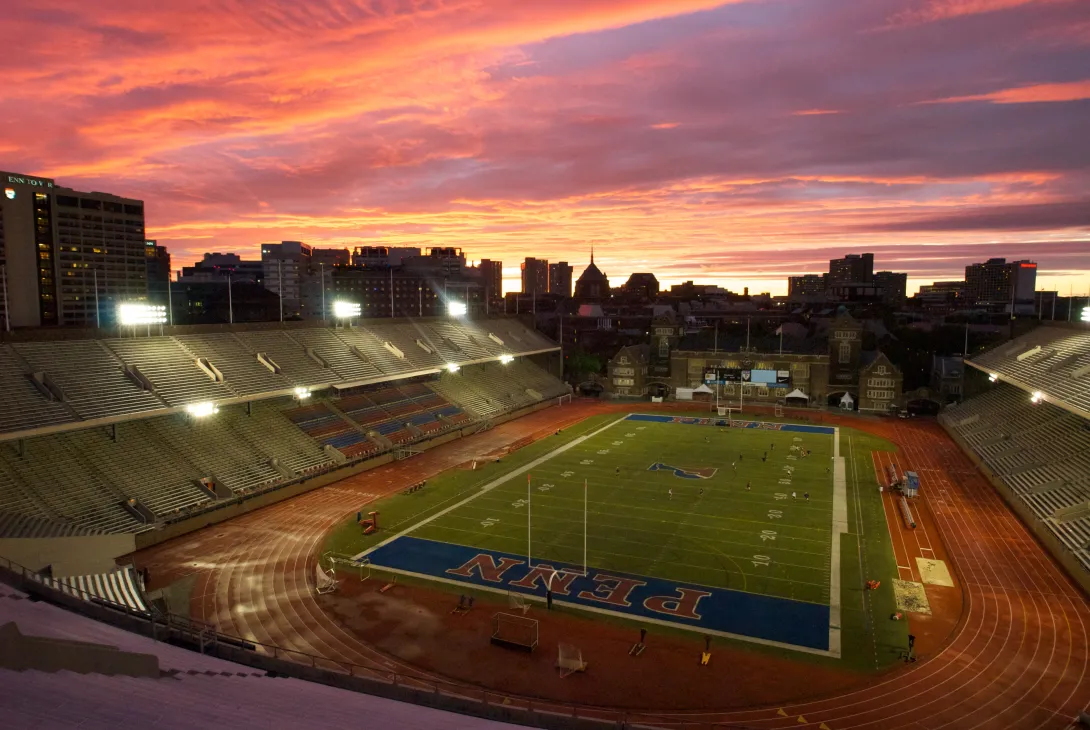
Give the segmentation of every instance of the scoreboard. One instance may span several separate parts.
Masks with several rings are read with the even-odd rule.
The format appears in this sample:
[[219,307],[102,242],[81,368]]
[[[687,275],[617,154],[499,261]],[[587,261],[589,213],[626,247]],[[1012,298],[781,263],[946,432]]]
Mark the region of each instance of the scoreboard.
[[720,367],[709,367],[704,370],[704,383],[721,385],[739,383],[748,383],[768,387],[780,387],[789,388],[791,383],[790,370],[743,369]]

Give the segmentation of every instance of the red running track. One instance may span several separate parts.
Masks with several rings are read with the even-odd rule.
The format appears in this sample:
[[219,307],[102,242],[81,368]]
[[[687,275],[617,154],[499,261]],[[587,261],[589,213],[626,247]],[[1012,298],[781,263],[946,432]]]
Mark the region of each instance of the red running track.
[[[890,421],[825,415],[824,421],[835,421],[891,439],[900,447],[900,466],[920,473],[922,488],[964,597],[964,616],[949,644],[930,658],[886,674],[864,689],[783,707],[740,711],[654,713],[629,720],[682,728],[710,727],[717,724],[769,728],[827,725],[832,730],[894,728],[973,730],[977,728],[1065,728],[1090,699],[1087,671],[1090,612],[1087,601],[940,426],[931,421]],[[308,582],[322,539],[333,525],[368,501],[530,435],[541,436],[597,413],[636,408],[577,401],[570,406],[545,410],[444,446],[138,553],[137,565],[150,567],[153,584],[172,582],[187,575],[194,577],[193,614],[215,624],[222,632],[328,659],[331,669],[347,663],[384,670],[425,674],[366,645],[326,615],[318,606]]]

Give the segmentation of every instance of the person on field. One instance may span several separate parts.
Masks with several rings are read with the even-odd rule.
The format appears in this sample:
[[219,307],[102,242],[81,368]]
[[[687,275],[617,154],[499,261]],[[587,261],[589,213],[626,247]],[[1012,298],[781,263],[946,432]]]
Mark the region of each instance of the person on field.
[[671,487],[668,491],[669,499],[673,500],[672,499],[673,495],[673,491]]
[[752,490],[751,489],[751,483],[748,481],[747,480],[746,489],[748,491]]
[[797,500],[797,493],[794,491],[792,491],[791,495],[793,500]]
[[804,497],[805,501],[809,501],[810,496],[808,492],[804,492]]

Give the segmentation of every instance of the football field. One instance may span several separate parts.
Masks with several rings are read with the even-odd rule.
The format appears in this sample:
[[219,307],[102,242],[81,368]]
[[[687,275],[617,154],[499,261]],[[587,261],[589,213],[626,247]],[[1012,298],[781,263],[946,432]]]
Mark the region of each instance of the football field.
[[395,572],[541,598],[550,586],[555,601],[583,609],[834,655],[839,653],[839,536],[835,534],[835,500],[844,512],[843,466],[834,458],[837,436],[833,428],[744,421],[725,428],[722,420],[634,414],[615,419],[479,486],[460,499],[419,517],[410,515],[388,529],[383,540],[363,551],[372,564]]

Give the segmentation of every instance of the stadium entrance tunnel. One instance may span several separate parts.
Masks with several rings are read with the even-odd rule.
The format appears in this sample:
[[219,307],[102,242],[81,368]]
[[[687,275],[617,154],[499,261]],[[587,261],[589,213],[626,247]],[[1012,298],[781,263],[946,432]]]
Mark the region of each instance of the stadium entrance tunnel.
[[585,396],[596,397],[600,396],[604,389],[602,385],[593,381],[584,381],[577,386],[578,391]]
[[659,382],[647,384],[647,394],[652,397],[656,397],[665,398],[669,393],[669,385]]

